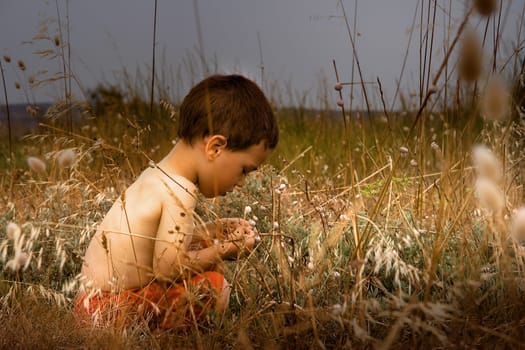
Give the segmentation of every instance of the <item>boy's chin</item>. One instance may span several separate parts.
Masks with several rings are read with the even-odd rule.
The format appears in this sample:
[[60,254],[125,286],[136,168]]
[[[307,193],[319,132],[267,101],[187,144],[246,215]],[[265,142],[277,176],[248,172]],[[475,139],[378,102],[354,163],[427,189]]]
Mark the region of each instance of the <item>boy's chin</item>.
[[225,196],[232,191],[224,191],[226,192],[221,192],[219,193],[215,192],[211,193],[207,193],[201,192],[204,196],[206,198],[210,198],[221,197]]

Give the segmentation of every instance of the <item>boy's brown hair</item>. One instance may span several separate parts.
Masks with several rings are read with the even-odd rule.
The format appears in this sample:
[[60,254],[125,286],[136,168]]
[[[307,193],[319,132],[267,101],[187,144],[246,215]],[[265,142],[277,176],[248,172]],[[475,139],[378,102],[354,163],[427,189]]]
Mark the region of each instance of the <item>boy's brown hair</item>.
[[260,88],[252,81],[240,75],[214,75],[205,79],[193,87],[183,101],[180,107],[180,112],[178,132],[178,137],[191,144],[196,138],[216,134],[224,135],[227,140],[227,148],[233,151],[242,150],[265,141],[265,146],[270,149],[274,149],[278,142],[279,134],[277,122],[269,102]]

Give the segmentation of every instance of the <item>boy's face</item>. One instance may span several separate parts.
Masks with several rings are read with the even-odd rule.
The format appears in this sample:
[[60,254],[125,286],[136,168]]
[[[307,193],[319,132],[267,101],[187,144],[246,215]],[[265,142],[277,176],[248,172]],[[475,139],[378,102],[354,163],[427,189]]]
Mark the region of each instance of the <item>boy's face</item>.
[[203,173],[199,174],[199,188],[203,195],[208,198],[223,195],[233,190],[237,186],[242,186],[248,173],[255,170],[267,159],[272,150],[266,148],[264,142],[260,142],[259,144],[251,146],[243,150],[232,151],[224,147],[216,151],[218,155],[210,161],[209,165]]

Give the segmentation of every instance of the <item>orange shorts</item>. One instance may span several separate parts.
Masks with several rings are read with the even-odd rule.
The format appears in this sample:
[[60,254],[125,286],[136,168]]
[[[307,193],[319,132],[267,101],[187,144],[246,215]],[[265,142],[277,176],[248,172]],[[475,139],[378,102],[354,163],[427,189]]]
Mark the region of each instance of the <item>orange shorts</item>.
[[74,302],[74,312],[80,320],[93,322],[97,325],[106,325],[110,324],[127,325],[133,322],[147,321],[151,328],[173,328],[190,324],[201,319],[209,311],[213,310],[225,284],[224,276],[218,272],[210,271],[195,276],[186,283],[187,288],[182,284],[165,285],[158,282],[154,282],[140,289],[126,290],[120,293],[100,292],[90,295],[83,293],[78,295]]

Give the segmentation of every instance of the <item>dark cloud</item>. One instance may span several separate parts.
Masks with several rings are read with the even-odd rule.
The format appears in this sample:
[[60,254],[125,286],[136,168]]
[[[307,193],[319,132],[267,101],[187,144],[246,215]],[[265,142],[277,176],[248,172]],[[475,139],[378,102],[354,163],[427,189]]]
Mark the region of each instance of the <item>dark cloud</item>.
[[[261,76],[258,34],[261,42],[266,78],[271,82],[278,82],[282,90],[269,92],[279,94],[286,101],[307,92],[312,104],[321,104],[317,98],[319,89],[326,83],[330,88],[335,82],[332,60],[336,61],[342,80],[350,81],[352,69],[352,49],[338,0],[220,0],[197,0],[204,52],[211,67],[223,72],[240,72],[260,81]],[[72,68],[83,88],[94,87],[97,83],[122,81],[124,68],[133,77],[138,67],[146,76],[151,64],[152,49],[154,2],[139,0],[91,0],[87,1],[69,1]],[[419,81],[419,42],[420,38],[419,11],[416,17],[416,27],[411,27],[414,14],[421,2],[416,0],[371,0],[357,2],[357,51],[365,81],[375,82],[377,77],[381,79],[387,98],[392,99],[407,47],[410,29],[414,32],[403,83],[404,89],[416,89]],[[51,20],[48,27],[52,36],[57,33],[57,10],[55,1],[22,0],[3,2],[0,6],[0,53],[12,56],[14,60],[23,59],[27,66],[27,73],[5,65],[10,95],[13,101],[23,102],[27,99],[50,100],[61,98],[61,87],[54,85],[24,94],[23,89],[14,90],[14,81],[20,81],[24,85],[29,75],[45,68],[51,75],[61,70],[59,62],[35,56],[32,52],[45,46],[44,42],[28,45],[21,45],[39,32],[39,24],[44,20]],[[157,23],[157,69],[174,98],[183,96],[190,85],[201,77],[202,69],[198,55],[198,40],[194,1],[159,0]],[[443,56],[443,46],[449,21],[445,1],[438,1],[433,62],[436,66]],[[512,6],[504,33],[506,39],[516,35],[516,21],[523,5],[515,1]],[[450,21],[453,27],[452,34],[463,15],[464,4],[455,4]],[[352,32],[353,28],[355,1],[343,1]],[[66,0],[58,0],[62,26],[66,25]],[[378,95],[375,86],[370,85],[370,96]],[[473,16],[472,25],[480,25],[481,19]],[[358,80],[357,71],[354,70],[354,80]]]

